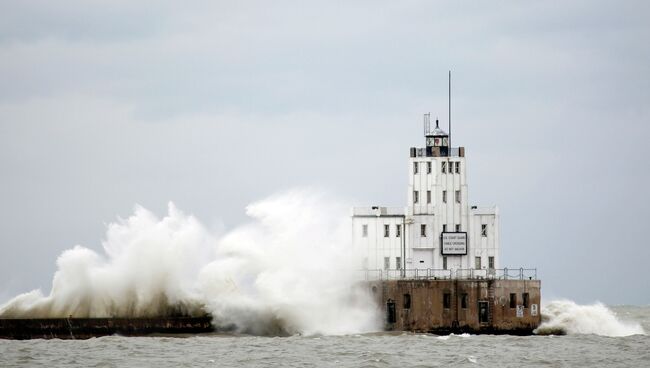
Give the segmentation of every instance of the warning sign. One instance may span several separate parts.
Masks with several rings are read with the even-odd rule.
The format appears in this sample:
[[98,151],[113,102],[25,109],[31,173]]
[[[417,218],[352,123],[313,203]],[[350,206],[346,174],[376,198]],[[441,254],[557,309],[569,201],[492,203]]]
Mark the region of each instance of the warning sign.
[[536,304],[532,304],[531,307],[531,316],[537,316],[538,312],[538,305]]
[[443,232],[441,235],[441,251],[442,255],[467,255],[467,232]]
[[516,310],[516,317],[518,318],[522,318],[524,315],[524,309],[523,305],[517,305]]

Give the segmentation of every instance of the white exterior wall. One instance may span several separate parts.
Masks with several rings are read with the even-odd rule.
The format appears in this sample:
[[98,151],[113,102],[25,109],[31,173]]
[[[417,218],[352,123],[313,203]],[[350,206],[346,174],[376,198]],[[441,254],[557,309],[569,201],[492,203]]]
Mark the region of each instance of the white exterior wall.
[[[458,223],[461,232],[468,232],[469,247],[467,256],[447,256],[447,268],[471,268],[473,258],[469,253],[471,248],[470,223],[468,195],[466,180],[466,162],[464,157],[411,157],[409,161],[409,186],[407,194],[408,208],[406,213],[413,218],[413,236],[409,237],[409,243],[414,251],[412,262],[413,268],[426,268],[443,269],[443,261],[441,251],[440,236],[443,230],[443,225],[447,226],[447,232],[454,232]],[[427,237],[420,237],[420,227],[423,223],[427,225]],[[427,162],[431,162],[432,173],[427,173]],[[431,191],[431,203],[427,203],[427,191]],[[460,191],[460,204],[456,200],[456,191]],[[415,203],[415,190],[419,193],[418,203]],[[420,166],[416,175],[414,168],[415,162]],[[459,173],[454,172],[457,162],[460,166]],[[443,201],[443,192],[446,192],[446,201]],[[443,161],[445,165],[445,173],[442,172]],[[451,164],[452,171],[448,172]]]
[[[460,232],[466,232],[468,240],[467,255],[447,255],[447,269],[475,269],[476,256],[481,258],[481,269],[488,271],[490,257],[494,257],[494,268],[500,268],[499,253],[499,216],[497,207],[470,207],[466,177],[466,157],[452,156],[450,157],[410,157],[408,163],[409,184],[407,190],[407,205],[404,211],[400,213],[370,208],[357,208],[353,214],[353,240],[355,247],[362,247],[368,256],[367,269],[384,269],[384,257],[390,257],[390,269],[398,268],[395,263],[397,257],[406,257],[406,269],[435,269],[440,270],[444,268],[440,242],[443,225],[447,225],[447,232],[456,232],[456,225],[460,225]],[[395,237],[395,225],[403,223],[402,234],[406,243],[402,245],[402,238]],[[388,238],[384,237],[384,224],[389,224],[391,233]],[[368,224],[368,236],[362,237],[362,224]],[[481,232],[483,223],[487,226],[485,237]],[[426,225],[425,236],[421,234],[421,225]],[[460,204],[456,200],[456,191],[460,191]],[[460,164],[459,173],[455,172],[456,163]],[[418,191],[418,200],[416,203],[414,191]],[[442,172],[443,161],[446,166],[446,172]],[[427,191],[431,192],[430,202],[427,197]],[[431,173],[426,169],[430,161]],[[417,174],[414,169],[416,162],[418,166]],[[442,194],[446,191],[446,203]],[[450,162],[452,169],[451,173],[449,169]]]
[[[366,256],[366,265],[359,265],[368,269],[384,269],[384,257],[389,257],[390,265],[390,269],[397,269],[396,257],[402,257],[403,248],[402,239],[404,235],[403,223],[403,218],[399,217],[375,216],[353,216],[353,243],[355,247],[360,247]],[[384,225],[389,225],[389,237],[384,237]],[[400,238],[396,236],[396,225],[402,226]],[[363,225],[368,225],[368,230],[367,236],[363,236]]]

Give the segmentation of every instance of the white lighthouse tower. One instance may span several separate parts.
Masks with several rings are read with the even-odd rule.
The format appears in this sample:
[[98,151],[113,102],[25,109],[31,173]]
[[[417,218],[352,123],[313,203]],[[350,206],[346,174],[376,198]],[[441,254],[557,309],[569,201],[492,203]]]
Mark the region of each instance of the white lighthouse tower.
[[376,270],[383,273],[387,278],[421,276],[446,278],[483,277],[489,278],[499,266],[499,216],[497,207],[481,207],[470,205],[466,177],[465,147],[450,147],[449,134],[440,128],[437,120],[431,129],[430,114],[424,114],[425,148],[410,148],[409,167],[409,179],[406,208],[376,207],[353,207],[352,225],[354,246],[362,248],[366,255],[363,267],[368,270]]

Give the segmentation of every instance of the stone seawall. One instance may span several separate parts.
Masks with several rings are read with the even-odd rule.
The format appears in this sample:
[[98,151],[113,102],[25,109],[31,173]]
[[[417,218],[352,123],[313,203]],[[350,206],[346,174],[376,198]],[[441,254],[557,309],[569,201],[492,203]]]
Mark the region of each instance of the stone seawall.
[[0,319],[0,338],[9,339],[32,339],[36,338],[83,339],[117,334],[127,336],[141,336],[153,334],[192,334],[205,333],[214,331],[212,324],[212,318],[208,316],[202,317],[172,317],[150,318],[67,318],[45,319]]
[[373,281],[368,284],[378,305],[385,311],[385,330],[424,332],[443,334],[456,333],[479,333],[529,335],[541,322],[541,282],[537,280],[491,280],[487,279],[457,280],[416,280],[407,279],[403,280]]

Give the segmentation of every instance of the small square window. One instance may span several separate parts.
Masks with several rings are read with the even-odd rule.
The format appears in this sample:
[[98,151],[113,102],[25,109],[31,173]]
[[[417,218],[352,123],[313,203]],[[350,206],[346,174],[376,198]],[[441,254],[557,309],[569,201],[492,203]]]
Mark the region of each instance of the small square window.
[[363,224],[362,227],[362,237],[367,237],[368,235],[368,226],[367,224]]
[[386,224],[384,226],[384,237],[389,237],[390,235],[390,225]]
[[487,237],[487,226],[486,224],[482,224],[481,227],[481,236],[483,237]]
[[459,174],[460,172],[460,162],[456,162],[455,165],[455,173]]
[[443,203],[447,203],[447,192],[448,191],[444,190],[442,192],[442,201]]
[[446,161],[443,161],[441,164],[441,171],[443,174],[446,173],[446,163],[447,165]]
[[427,192],[427,204],[430,204],[431,202],[431,192],[429,189]]
[[396,225],[396,237],[401,237],[401,225],[397,224],[399,225]]
[[494,256],[489,256],[488,259],[488,265],[489,263],[488,267],[491,269],[494,269],[495,267],[495,261],[494,263],[495,259]]
[[401,269],[402,262],[401,261],[401,257],[396,257],[396,269]]
[[443,224],[442,231],[445,232],[447,231],[447,225],[445,224]]
[[432,164],[429,160],[427,163],[427,174],[430,174],[432,171]]
[[462,295],[461,293],[461,308],[463,309],[467,309],[468,303],[468,295],[467,293],[463,293]]
[[413,165],[413,172],[414,174],[418,174],[418,162],[414,162]]
[[456,232],[460,232],[461,230],[461,226],[460,224],[456,224],[455,226],[455,230]]
[[418,191],[414,191],[413,194],[413,199],[414,203],[418,203],[419,199],[419,193]]
[[457,203],[461,203],[461,194],[460,190],[456,190],[458,191],[455,191],[455,199]]
[[529,293],[523,293],[522,296],[522,303],[524,308],[528,308],[529,306]]
[[384,269],[386,270],[390,269],[390,257],[384,257]]
[[481,257],[475,257],[475,269],[481,269]]
[[516,294],[514,293],[510,293],[510,303],[509,301],[510,308],[516,308],[517,301]]
[[421,237],[426,237],[426,224],[421,224]]
[[443,269],[446,270],[447,270],[448,265],[447,264],[447,257],[445,256],[443,256]]

